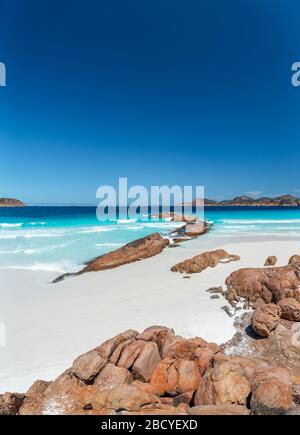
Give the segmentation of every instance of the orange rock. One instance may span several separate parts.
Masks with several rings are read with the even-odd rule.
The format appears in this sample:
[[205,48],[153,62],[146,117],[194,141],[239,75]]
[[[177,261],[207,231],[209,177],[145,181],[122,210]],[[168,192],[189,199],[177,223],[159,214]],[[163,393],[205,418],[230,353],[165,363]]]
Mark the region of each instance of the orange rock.
[[124,347],[121,354],[117,364],[120,367],[124,367],[128,369],[131,368],[137,358],[147,343],[145,341],[141,340],[134,340],[134,341]]
[[159,233],[155,233],[129,243],[116,250],[103,255],[93,260],[83,269],[82,273],[86,272],[104,270],[118,267],[119,266],[137,261],[154,256],[162,252],[169,242],[168,239],[164,239]]
[[207,347],[208,343],[201,338],[185,339],[182,337],[173,335],[169,335],[166,339],[163,347],[161,352],[163,358],[175,358],[173,359],[182,358],[192,358],[195,352],[198,347]]
[[287,292],[290,296],[291,292],[293,296],[299,293],[298,288],[300,281],[300,264],[298,263],[280,267],[258,268],[250,268],[240,269],[232,273],[226,280],[227,290],[224,294],[227,299],[232,302],[237,300],[240,298],[246,298],[252,305],[261,300],[267,304],[274,302],[277,303],[282,299],[286,298]]
[[0,396],[0,415],[17,415],[19,412],[19,410],[23,403],[25,396],[20,394],[17,394],[9,393],[8,392]]
[[294,299],[292,298],[286,298],[278,302],[278,305],[281,309],[281,318],[289,320],[295,322],[300,322],[300,303]]
[[77,377],[83,381],[88,382],[92,381],[100,372],[106,363],[106,359],[100,356],[95,350],[91,350],[75,359],[73,363],[72,369],[72,373],[74,373]]
[[300,263],[300,255],[296,255],[298,254],[291,256],[289,260],[289,264],[293,264]]
[[165,358],[157,365],[151,377],[150,382],[161,395],[166,393],[173,395],[194,391],[198,388],[201,378],[197,361],[193,361],[185,359],[173,360],[175,359]]
[[277,379],[274,378],[261,383],[257,387],[253,392],[251,402],[251,409],[253,414],[260,415],[276,415],[285,414],[293,407],[292,394],[291,386],[286,385],[285,383],[281,382]]
[[214,392],[213,383],[211,379],[210,372],[207,372],[202,378],[202,379],[197,390],[196,391],[194,398],[194,405],[198,406],[203,405],[210,405],[215,403]]
[[138,380],[134,380],[131,385],[144,391],[150,394],[153,394],[159,396],[160,394],[160,393],[154,386],[149,383],[143,382]]
[[134,411],[138,411],[145,406],[152,406],[152,407],[160,402],[157,396],[148,393],[132,385],[125,384],[121,384],[112,389],[104,391],[96,391],[92,399],[92,405],[94,409],[104,408],[118,410]]
[[132,367],[133,372],[135,377],[146,382],[150,380],[152,374],[155,368],[160,361],[161,360],[157,345],[156,343],[152,342],[147,342],[145,346],[142,349],[135,361]]
[[237,261],[241,258],[239,256],[235,255],[228,254],[224,249],[219,249],[215,251],[208,251],[198,255],[192,258],[179,263],[171,268],[171,271],[175,272],[188,273],[198,273],[209,267],[214,267],[221,262],[222,263],[227,263],[233,261]]
[[[150,383],[160,395],[162,395],[168,390],[169,386],[168,382],[169,374],[168,372],[174,361],[174,359],[166,358],[161,360],[154,370],[151,377],[150,382]],[[174,383],[174,380],[172,384],[176,383],[177,381],[177,377]]]
[[280,320],[281,310],[277,305],[273,304],[267,304],[255,310],[255,312],[253,313],[251,321],[252,327],[257,334],[262,337],[268,337],[273,330],[278,326]]
[[200,374],[202,375],[211,367],[214,355],[214,352],[208,347],[198,347],[194,352],[194,356],[197,358],[199,370],[200,370]]
[[201,378],[197,362],[183,359],[178,362],[177,361],[173,364],[176,366],[179,376],[178,382],[176,386],[176,393],[183,393],[187,392],[194,391],[198,388]]
[[226,361],[220,363],[209,372],[206,373],[195,395],[195,405],[225,405],[230,404],[245,405],[251,390],[250,384],[246,378],[242,373],[240,367],[233,361]]
[[102,370],[95,380],[94,384],[97,389],[101,391],[110,389],[120,384],[126,383],[130,384],[133,380],[133,376],[127,369],[122,367],[118,367],[111,363],[108,363]]
[[275,256],[269,256],[266,260],[264,264],[264,266],[275,266],[277,262],[277,257]]
[[259,384],[273,379],[275,379],[287,385],[287,386],[291,386],[292,384],[292,374],[290,369],[286,367],[267,367],[269,368],[264,368],[256,370],[254,374],[252,379],[252,383],[255,389]]
[[122,343],[127,342],[132,339],[134,339],[138,332],[131,329],[119,334],[112,338],[106,341],[95,349],[99,355],[103,358],[107,360]]

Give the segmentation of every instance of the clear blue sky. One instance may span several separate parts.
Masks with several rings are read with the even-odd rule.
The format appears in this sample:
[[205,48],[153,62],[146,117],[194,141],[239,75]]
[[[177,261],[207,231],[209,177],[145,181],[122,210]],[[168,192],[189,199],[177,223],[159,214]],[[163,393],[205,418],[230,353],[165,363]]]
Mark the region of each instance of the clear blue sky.
[[291,87],[291,64],[300,60],[300,0],[84,0],[0,0],[0,60],[7,66],[7,87],[0,88],[0,196],[17,197],[28,202],[95,203],[95,191],[100,184],[116,184],[118,177],[127,176],[130,184],[196,184],[205,186],[207,197],[220,199],[248,192],[267,194],[300,193],[299,165],[300,149],[300,88]]

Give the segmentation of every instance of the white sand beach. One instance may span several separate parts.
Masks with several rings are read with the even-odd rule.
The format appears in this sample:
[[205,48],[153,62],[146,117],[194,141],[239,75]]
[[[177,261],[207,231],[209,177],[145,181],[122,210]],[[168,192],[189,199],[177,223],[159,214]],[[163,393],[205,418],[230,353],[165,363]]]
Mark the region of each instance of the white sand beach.
[[[189,337],[198,335],[210,341],[221,343],[231,338],[234,333],[233,321],[221,308],[226,302],[223,297],[212,300],[206,291],[209,287],[224,285],[225,278],[233,271],[242,267],[262,267],[266,258],[270,255],[277,255],[279,265],[285,265],[292,254],[300,253],[300,238],[268,240],[257,240],[249,238],[240,238],[235,241],[207,235],[183,244],[176,248],[167,248],[161,255],[116,269],[91,273],[69,279],[57,284],[48,284],[58,274],[46,272],[4,269],[0,271],[0,321],[6,332],[6,346],[0,346],[0,393],[7,391],[24,392],[37,379],[51,380],[71,365],[75,357],[123,330],[131,328],[139,330],[154,324],[158,324],[173,327],[178,334]],[[208,269],[199,274],[192,275],[190,279],[183,279],[183,274],[170,272],[170,267],[178,262],[191,257],[206,250],[224,247],[229,253],[240,255],[241,261],[228,264],[219,264],[215,269]]]

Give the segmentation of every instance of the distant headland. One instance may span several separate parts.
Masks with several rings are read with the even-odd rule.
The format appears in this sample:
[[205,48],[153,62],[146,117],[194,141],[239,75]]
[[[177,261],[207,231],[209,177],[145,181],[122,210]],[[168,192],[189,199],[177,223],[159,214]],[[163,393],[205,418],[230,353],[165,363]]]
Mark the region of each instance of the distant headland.
[[22,207],[26,205],[21,201],[17,199],[9,198],[0,198],[0,207]]
[[[300,207],[300,199],[292,195],[287,194],[272,198],[267,197],[263,197],[256,199],[250,197],[245,195],[236,197],[232,199],[219,201],[212,200],[208,199],[204,199],[204,207],[217,206],[223,207],[226,206],[243,206],[266,207]],[[199,205],[203,204],[203,199],[193,199],[193,205]]]

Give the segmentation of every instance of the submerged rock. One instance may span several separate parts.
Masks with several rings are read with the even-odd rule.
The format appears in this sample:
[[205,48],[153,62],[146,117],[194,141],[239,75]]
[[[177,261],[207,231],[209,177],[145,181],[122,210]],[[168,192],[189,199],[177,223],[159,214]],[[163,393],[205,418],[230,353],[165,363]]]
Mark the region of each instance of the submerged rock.
[[158,232],[136,240],[127,244],[116,250],[103,255],[92,260],[79,272],[72,274],[65,274],[56,278],[53,282],[55,283],[60,281],[69,276],[73,276],[80,275],[87,272],[92,272],[115,268],[127,264],[145,259],[156,255],[162,252],[169,243],[169,239],[163,238]]

